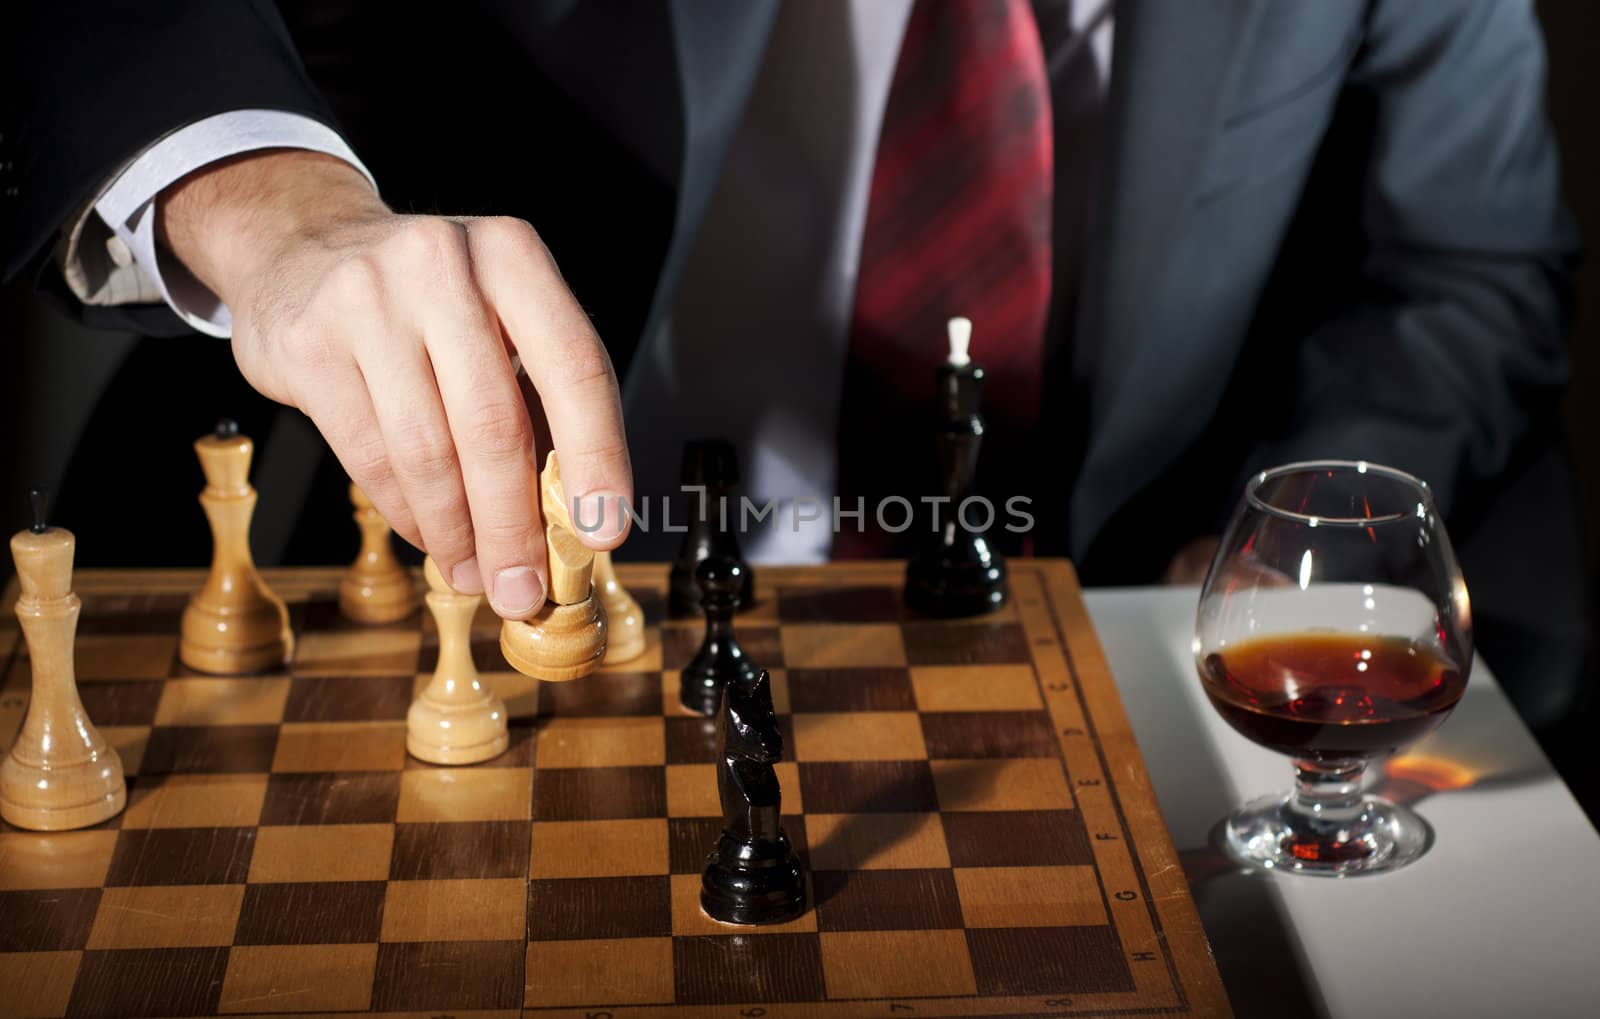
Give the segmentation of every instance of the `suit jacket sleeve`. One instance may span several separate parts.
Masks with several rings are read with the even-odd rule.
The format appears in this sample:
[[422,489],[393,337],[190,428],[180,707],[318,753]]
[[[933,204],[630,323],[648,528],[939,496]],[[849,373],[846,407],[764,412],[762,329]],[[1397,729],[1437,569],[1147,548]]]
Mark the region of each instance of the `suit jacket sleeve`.
[[1352,69],[1351,86],[1369,89],[1376,102],[1376,128],[1364,197],[1365,297],[1304,340],[1297,360],[1297,403],[1288,431],[1254,450],[1250,470],[1300,459],[1335,456],[1381,460],[1424,476],[1448,511],[1463,489],[1501,473],[1534,419],[1551,412],[1568,374],[1565,343],[1576,232],[1561,202],[1557,153],[1544,112],[1544,48],[1530,3],[1513,0],[1383,0],[1374,6],[1366,42]]
[[[302,67],[287,30],[271,0],[54,0],[24,4],[5,34],[5,80],[0,83],[0,164],[9,167],[0,183],[0,272],[7,280],[26,270],[35,273],[41,289],[67,295],[61,276],[46,264],[62,226],[93,196],[109,176],[154,141],[180,127],[218,113],[248,108],[286,110],[334,126],[331,112]],[[185,329],[168,309],[158,306],[88,308],[69,298],[62,303],[88,322],[170,334]]]

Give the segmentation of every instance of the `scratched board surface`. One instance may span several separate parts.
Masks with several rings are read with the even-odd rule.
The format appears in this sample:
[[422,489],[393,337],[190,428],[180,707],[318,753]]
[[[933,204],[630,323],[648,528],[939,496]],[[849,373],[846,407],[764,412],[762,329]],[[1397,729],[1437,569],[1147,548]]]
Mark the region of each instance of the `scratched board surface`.
[[[262,676],[214,679],[176,664],[179,612],[201,575],[174,571],[83,571],[75,581],[84,606],[76,652],[82,699],[131,776],[127,810],[89,831],[38,835],[0,825],[0,1016],[135,1016],[401,1013],[462,1016],[865,1016],[1226,1014],[1227,1004],[1187,889],[1068,563],[1014,562],[1011,603],[985,618],[953,621],[918,620],[902,606],[897,563],[757,569],[757,604],[738,617],[737,631],[753,659],[772,670],[787,756],[780,768],[786,829],[812,870],[815,907],[796,923],[750,930],[717,925],[698,910],[698,874],[718,832],[714,724],[677,708],[677,673],[699,645],[698,620],[663,621],[665,567],[620,568],[652,625],[644,657],[571,684],[539,684],[508,670],[497,649],[497,621],[485,611],[474,621],[474,657],[512,713],[512,747],[499,759],[469,768],[434,767],[406,757],[403,720],[414,691],[435,665],[438,640],[426,612],[393,626],[361,627],[339,617],[336,569],[265,571],[290,606],[299,644],[289,668]],[[9,745],[25,713],[31,672],[10,605],[0,621],[0,746]]]

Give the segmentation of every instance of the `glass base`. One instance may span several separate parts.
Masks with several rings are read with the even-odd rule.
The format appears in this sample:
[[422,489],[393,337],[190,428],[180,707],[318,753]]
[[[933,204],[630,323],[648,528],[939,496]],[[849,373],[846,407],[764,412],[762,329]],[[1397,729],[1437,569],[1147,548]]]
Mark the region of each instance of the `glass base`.
[[1389,871],[1402,867],[1423,855],[1433,843],[1432,827],[1411,810],[1378,797],[1364,796],[1349,809],[1340,811],[1338,821],[1296,809],[1293,794],[1281,794],[1258,799],[1231,815],[1222,826],[1222,840],[1229,855],[1239,862],[1258,867],[1310,875],[1340,877]]

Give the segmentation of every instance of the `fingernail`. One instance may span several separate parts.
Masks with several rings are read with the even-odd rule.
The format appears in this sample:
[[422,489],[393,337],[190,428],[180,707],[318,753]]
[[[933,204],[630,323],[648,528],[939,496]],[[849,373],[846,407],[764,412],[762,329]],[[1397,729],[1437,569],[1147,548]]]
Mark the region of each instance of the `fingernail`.
[[458,593],[469,595],[478,595],[484,593],[484,587],[478,562],[475,558],[470,558],[455,566],[451,572],[450,581],[451,588]]
[[500,570],[495,576],[492,598],[497,612],[508,618],[525,618],[533,613],[537,605],[544,598],[544,588],[539,578],[532,568],[524,566]]
[[599,543],[609,542],[621,533],[626,522],[626,517],[622,508],[622,496],[612,492],[591,492],[580,497],[575,507],[574,526],[582,539]]

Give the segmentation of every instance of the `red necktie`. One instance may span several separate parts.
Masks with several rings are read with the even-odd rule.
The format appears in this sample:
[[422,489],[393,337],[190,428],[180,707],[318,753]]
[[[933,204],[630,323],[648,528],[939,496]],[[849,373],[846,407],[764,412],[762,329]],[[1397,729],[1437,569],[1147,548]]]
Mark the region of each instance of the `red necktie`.
[[[972,356],[986,371],[984,415],[999,434],[1022,442],[1038,421],[1045,326],[1051,290],[1052,129],[1048,81],[1037,24],[1029,0],[916,0],[906,28],[886,107],[868,202],[841,410],[839,494],[847,510],[865,497],[866,534],[857,534],[853,520],[845,519],[834,542],[835,557],[894,554],[915,546],[877,529],[875,507],[883,497],[900,494],[918,507],[919,521],[904,537],[925,537],[927,510],[917,499],[940,492],[933,464],[935,367],[947,357],[946,321],[960,314],[973,320]],[[883,514],[892,529],[905,514],[896,507]]]

